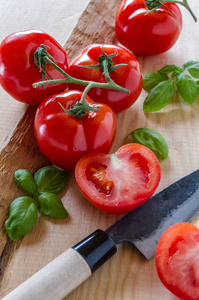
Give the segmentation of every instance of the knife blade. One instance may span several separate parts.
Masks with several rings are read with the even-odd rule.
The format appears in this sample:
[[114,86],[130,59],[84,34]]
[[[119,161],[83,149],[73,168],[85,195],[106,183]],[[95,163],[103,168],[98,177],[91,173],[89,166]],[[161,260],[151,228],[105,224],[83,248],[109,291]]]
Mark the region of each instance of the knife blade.
[[197,170],[182,178],[161,191],[153,196],[141,206],[135,210],[127,214],[113,225],[109,227],[106,231],[116,244],[127,241],[131,243],[149,260],[155,253],[156,246],[159,239],[163,232],[170,226],[179,222],[188,222],[199,212],[199,170]]
[[63,253],[1,300],[9,300],[30,299],[39,300],[46,299],[61,300],[90,276],[97,269],[117,252],[117,244],[123,242],[129,242],[135,246],[147,259],[151,258],[155,253],[156,246],[159,239],[164,230],[173,224],[180,222],[188,222],[199,212],[199,169],[182,178],[153,196],[143,205],[125,215],[111,226],[104,231],[100,229],[97,230],[77,244]]

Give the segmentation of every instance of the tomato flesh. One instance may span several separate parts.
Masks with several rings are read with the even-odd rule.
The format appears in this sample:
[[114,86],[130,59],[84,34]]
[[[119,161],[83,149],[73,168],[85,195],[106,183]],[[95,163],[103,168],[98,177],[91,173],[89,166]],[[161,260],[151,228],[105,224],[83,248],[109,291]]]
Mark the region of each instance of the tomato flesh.
[[129,144],[120,148],[116,153],[109,155],[99,153],[86,155],[80,159],[75,168],[75,174],[78,185],[84,196],[94,205],[103,211],[113,214],[122,214],[134,209],[142,204],[153,194],[159,183],[161,174],[160,165],[158,160],[151,150],[141,145],[135,144]]
[[[161,53],[166,51],[170,49],[176,42],[180,34],[182,27],[182,16],[179,7],[174,3],[163,3],[166,7],[162,6],[155,11],[149,13],[149,10],[146,4],[145,0],[123,0],[118,10],[116,17],[116,21],[115,26],[116,34],[118,41],[128,49],[134,53],[144,55],[152,55]],[[165,8],[168,7],[169,9]]]
[[159,241],[157,246],[155,259],[157,271],[160,279],[165,286],[174,294],[181,299],[188,300],[199,300],[199,229],[192,224],[186,223],[179,223],[170,227],[164,232]]

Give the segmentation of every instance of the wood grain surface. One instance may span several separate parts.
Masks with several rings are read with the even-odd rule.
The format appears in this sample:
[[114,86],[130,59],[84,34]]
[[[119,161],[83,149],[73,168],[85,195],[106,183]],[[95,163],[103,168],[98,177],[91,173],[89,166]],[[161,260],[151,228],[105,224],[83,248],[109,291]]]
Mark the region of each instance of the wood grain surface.
[[[4,223],[8,215],[8,207],[11,202],[22,193],[13,182],[13,174],[16,169],[26,168],[33,172],[42,166],[50,163],[41,153],[36,143],[33,131],[33,123],[36,107],[25,105],[14,100],[0,87],[0,140],[1,144],[0,165],[0,297],[4,296],[61,253],[98,228],[105,229],[118,219],[118,216],[110,215],[101,212],[91,205],[79,192],[73,174],[69,174],[69,183],[67,189],[61,194],[62,200],[69,213],[69,218],[65,220],[56,220],[49,217],[39,216],[39,220],[32,230],[25,237],[14,243],[8,238],[4,229]],[[121,1],[111,0],[94,0],[89,2],[85,0],[78,4],[73,1],[33,1],[0,0],[0,35],[1,41],[9,34],[18,30],[34,28],[43,30],[54,36],[65,48],[71,60],[82,48],[92,43],[117,43],[114,30],[115,13]],[[156,113],[144,114],[142,110],[142,104],[147,94],[144,90],[135,104],[128,110],[118,115],[118,129],[112,152],[116,150],[122,145],[132,141],[127,136],[132,130],[141,127],[147,127],[159,131],[167,140],[169,147],[169,157],[161,161],[162,177],[158,190],[159,190],[188,173],[199,167],[199,137],[198,133],[199,125],[199,98],[191,105],[184,102],[176,92],[168,107]],[[155,268],[154,259],[147,261],[131,244],[119,245],[117,254],[82,285],[68,296],[64,300],[148,300],[171,300],[178,299],[163,286],[157,276]],[[182,8],[184,25],[180,38],[172,49],[165,53],[154,56],[137,57],[143,74],[160,68],[167,64],[181,65],[189,60],[199,60],[199,46],[198,23],[194,23],[189,13]],[[190,5],[197,16],[198,8],[198,0],[190,0]],[[192,222],[199,226],[199,220],[197,216]]]

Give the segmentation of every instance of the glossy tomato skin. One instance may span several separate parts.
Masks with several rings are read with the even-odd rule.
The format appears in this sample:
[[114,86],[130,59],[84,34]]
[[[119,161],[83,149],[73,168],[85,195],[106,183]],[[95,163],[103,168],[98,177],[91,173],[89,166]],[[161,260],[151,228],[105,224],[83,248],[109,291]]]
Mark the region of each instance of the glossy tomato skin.
[[[125,88],[131,90],[129,95],[123,92],[116,91],[108,89],[96,88],[92,88],[87,94],[96,102],[100,102],[104,103],[108,105],[113,109],[115,113],[120,113],[128,108],[136,101],[140,94],[142,89],[142,78],[139,63],[137,59],[127,50],[122,47],[114,45],[103,45],[103,50],[107,55],[116,54],[113,58],[112,56],[113,65],[122,64],[126,64],[126,66],[120,66],[114,70],[109,73],[112,80],[117,84]],[[81,51],[79,55],[73,60],[69,66],[68,73],[72,76],[84,80],[88,80],[98,82],[106,82],[105,77],[101,68],[93,69],[81,67],[81,65],[97,65],[99,56],[103,55],[102,50],[102,45],[98,44],[92,44]],[[68,89],[77,89],[82,90],[86,87],[78,85],[70,84]]]
[[[39,30],[27,30],[14,33],[6,37],[2,42],[0,46],[0,83],[5,90],[14,98],[19,101],[30,104],[39,104],[43,99],[49,95],[64,91],[67,87],[67,83],[61,83],[53,85],[45,85],[45,89],[41,86],[33,89],[32,84],[42,80],[42,74],[34,62],[34,51],[42,44],[49,46],[48,51],[54,58],[60,67],[65,71],[67,71],[68,65],[68,58],[66,53],[59,43],[51,36]],[[61,79],[66,78],[47,63],[47,74],[50,79]]]
[[124,214],[138,207],[148,200],[157,188],[160,181],[161,173],[160,163],[157,158],[151,150],[143,145],[135,144],[127,144],[118,149],[116,153],[110,155],[106,155],[101,153],[93,154],[89,154],[81,158],[78,162],[75,169],[75,175],[77,183],[83,195],[95,206],[106,213],[113,214]]
[[40,148],[43,153],[52,163],[61,168],[69,171],[73,171],[77,162],[82,156],[91,152],[98,152],[109,153],[111,147],[114,140],[117,126],[117,121],[116,116],[112,109],[106,105],[102,104],[95,104],[87,95],[86,99],[92,106],[99,109],[98,111],[91,111],[86,114],[86,116],[80,119],[76,117],[71,116],[63,110],[59,103],[67,110],[75,100],[79,101],[83,93],[79,91],[68,91],[56,95],[50,96],[43,100],[39,106],[36,113],[34,126],[36,139]]
[[198,271],[199,269],[199,229],[195,225],[188,223],[181,222],[171,226],[163,233],[157,245],[155,257],[156,267],[158,274],[160,279],[165,286],[169,290],[178,297],[183,300],[199,300],[199,287],[198,289],[199,275]]
[[147,55],[153,55],[161,53],[166,51],[170,49],[176,42],[180,34],[182,27],[182,16],[179,7],[174,3],[162,3],[172,11],[170,11],[166,8],[162,6],[155,11],[150,13],[146,5],[145,0],[123,0],[120,6],[116,16],[116,21],[115,25],[116,35],[119,42],[132,52],[136,54]]

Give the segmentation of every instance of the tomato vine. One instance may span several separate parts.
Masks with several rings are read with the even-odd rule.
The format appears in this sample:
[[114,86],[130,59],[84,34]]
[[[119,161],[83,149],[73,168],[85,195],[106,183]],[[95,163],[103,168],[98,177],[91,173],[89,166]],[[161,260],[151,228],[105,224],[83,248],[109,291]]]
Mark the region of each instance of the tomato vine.
[[174,3],[179,4],[185,7],[190,13],[194,19],[195,22],[197,22],[197,19],[190,7],[187,0],[177,1],[179,0],[166,0],[162,1],[158,0],[145,0],[147,6],[150,11],[148,12],[150,12],[154,11],[162,6],[163,6],[167,9],[170,10],[167,6],[162,3]]
[[[89,103],[85,103],[85,98],[88,92],[92,88],[99,88],[110,89],[122,92],[129,94],[130,92],[129,90],[117,84],[109,77],[109,72],[114,69],[124,64],[113,65],[111,57],[112,55],[106,55],[103,51],[103,55],[99,56],[99,65],[92,66],[95,68],[101,67],[103,69],[106,80],[105,83],[78,79],[71,76],[59,67],[53,57],[48,53],[46,45],[41,44],[37,49],[34,54],[34,59],[35,63],[39,68],[42,73],[42,81],[33,84],[33,87],[36,88],[42,85],[43,87],[47,84],[63,83],[63,82],[67,83],[71,83],[78,84],[86,86],[86,87],[79,102],[74,101],[74,106],[71,106],[69,110],[63,110],[72,115],[81,118],[85,116],[88,111],[97,110],[89,105]],[[46,67],[47,63],[53,67],[66,77],[66,79],[59,79],[49,80],[51,79],[44,80],[46,73]],[[113,55],[117,55],[117,53],[113,54]],[[89,66],[83,66],[86,67],[91,67]]]

